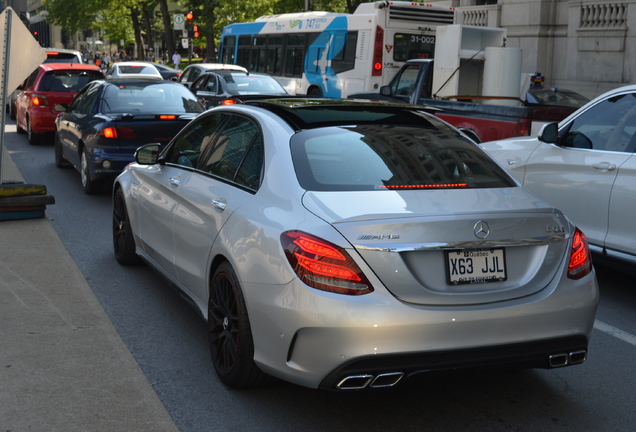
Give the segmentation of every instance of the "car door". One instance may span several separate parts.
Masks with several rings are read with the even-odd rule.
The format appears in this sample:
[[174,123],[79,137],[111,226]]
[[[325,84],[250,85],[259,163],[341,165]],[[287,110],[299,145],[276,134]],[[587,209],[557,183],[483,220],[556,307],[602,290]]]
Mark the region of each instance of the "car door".
[[528,159],[524,181],[526,187],[551,204],[560,209],[586,234],[590,243],[603,248],[610,223],[610,199],[620,166],[625,166],[626,172],[629,165],[624,165],[630,157],[635,143],[632,139],[636,130],[636,116],[632,111],[636,105],[634,94],[628,93],[612,97],[595,104],[560,128],[557,145],[541,143]]
[[204,116],[193,121],[180,132],[168,146],[162,156],[164,163],[154,165],[143,172],[138,193],[138,208],[140,224],[138,230],[143,250],[154,263],[163,270],[165,274],[176,282],[178,281],[177,273],[174,264],[175,249],[174,222],[182,186],[191,176],[201,152],[210,142],[221,120],[220,116]]
[[175,265],[181,285],[202,302],[207,302],[208,283],[207,273],[212,245],[225,223],[235,210],[252,198],[260,183],[263,157],[262,140],[262,133],[254,120],[244,116],[233,114],[227,114],[220,130],[214,138],[213,146],[204,152],[191,176],[181,184],[179,203],[175,212],[174,226],[175,248]]
[[[609,211],[608,232],[605,241],[605,246],[610,254],[617,252],[630,254],[636,256],[636,234],[634,228],[634,220],[636,217],[636,201],[634,198],[636,195],[636,155],[631,154],[627,160],[618,168],[616,179],[612,188],[610,199]],[[631,260],[635,259],[632,255]]]
[[69,107],[66,113],[61,114],[57,122],[57,132],[62,151],[64,158],[76,166],[80,165],[79,143],[84,139],[83,135],[86,124],[100,92],[100,83],[95,83],[88,86],[78,93]]
[[33,87],[41,69],[38,68],[23,82],[21,90],[16,99],[16,124],[24,130],[27,129],[26,119],[29,106],[29,101],[33,93]]

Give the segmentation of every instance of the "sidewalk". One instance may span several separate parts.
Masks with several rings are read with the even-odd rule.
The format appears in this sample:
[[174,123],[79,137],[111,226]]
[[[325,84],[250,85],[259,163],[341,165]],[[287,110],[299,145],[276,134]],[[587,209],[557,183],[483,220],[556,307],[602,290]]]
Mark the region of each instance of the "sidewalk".
[[[148,381],[123,342],[49,221],[45,218],[0,222],[0,431],[91,431],[179,431]],[[6,149],[2,159],[4,181],[23,180]]]

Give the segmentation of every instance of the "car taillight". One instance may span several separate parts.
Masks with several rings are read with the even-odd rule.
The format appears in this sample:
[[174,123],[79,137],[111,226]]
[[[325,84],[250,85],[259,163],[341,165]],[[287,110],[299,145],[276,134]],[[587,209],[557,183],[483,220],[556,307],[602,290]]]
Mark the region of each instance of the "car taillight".
[[237,103],[238,102],[234,99],[225,99],[219,104],[222,105],[232,105]]
[[159,119],[164,120],[173,120],[177,118],[177,116],[175,115],[161,115],[160,114]]
[[115,139],[133,139],[137,138],[137,135],[133,129],[126,127],[107,127],[101,130],[101,134],[104,138]]
[[46,96],[40,95],[33,95],[31,98],[31,102],[33,106],[48,106],[48,100]]
[[587,239],[580,229],[576,228],[571,247],[568,271],[568,277],[572,279],[579,279],[590,273],[592,270],[592,260]]
[[303,282],[311,287],[325,291],[349,295],[359,295],[373,292],[373,288],[364,274],[346,250],[327,241],[300,231],[290,231],[281,234],[281,242],[288,260],[294,271]]

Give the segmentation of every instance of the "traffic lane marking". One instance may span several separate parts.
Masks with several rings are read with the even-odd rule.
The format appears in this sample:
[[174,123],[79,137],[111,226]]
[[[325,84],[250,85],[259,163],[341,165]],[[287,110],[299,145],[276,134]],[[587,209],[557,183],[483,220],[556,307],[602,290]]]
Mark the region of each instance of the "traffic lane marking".
[[622,340],[632,345],[632,346],[636,346],[636,336],[617,328],[596,319],[594,323],[594,328],[607,334]]

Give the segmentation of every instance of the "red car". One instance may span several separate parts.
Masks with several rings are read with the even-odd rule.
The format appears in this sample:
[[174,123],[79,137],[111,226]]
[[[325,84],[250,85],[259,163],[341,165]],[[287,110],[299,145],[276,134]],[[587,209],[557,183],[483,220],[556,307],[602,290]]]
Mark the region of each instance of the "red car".
[[55,130],[54,121],[58,114],[53,109],[56,103],[70,104],[76,94],[90,81],[106,78],[98,66],[73,63],[46,63],[40,65],[25,81],[19,88],[20,91],[15,102],[17,133],[27,133],[29,142],[33,145],[41,142],[44,134],[52,134]]

